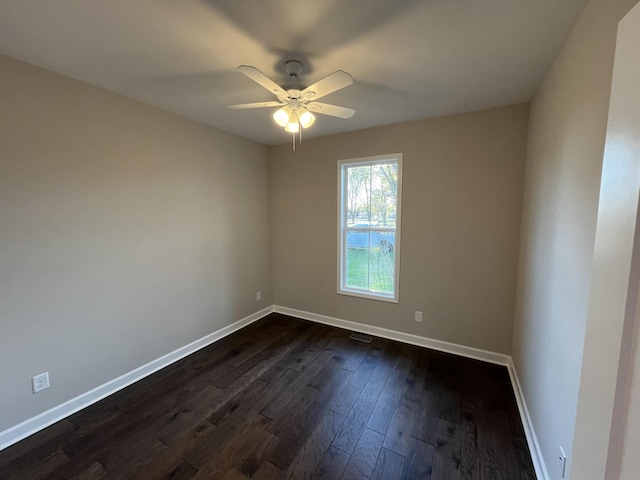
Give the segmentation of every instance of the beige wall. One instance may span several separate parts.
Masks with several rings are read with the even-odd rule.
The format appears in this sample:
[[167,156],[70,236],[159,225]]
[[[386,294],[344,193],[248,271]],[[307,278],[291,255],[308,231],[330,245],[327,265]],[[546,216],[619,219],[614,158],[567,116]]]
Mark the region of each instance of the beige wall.
[[[252,142],[5,57],[0,60],[0,431],[272,304],[269,236],[267,148]],[[50,373],[52,388],[36,395],[31,394],[30,377],[45,371]],[[257,290],[262,290],[262,302],[254,301]]]
[[[305,141],[293,152],[289,143],[270,149],[270,171],[274,290],[274,300],[277,305],[288,307],[502,353],[510,353],[514,305],[515,285],[528,106],[520,105],[430,120],[419,121]],[[402,243],[400,265],[400,303],[396,304],[337,295],[337,160],[397,152],[403,152]],[[423,311],[423,323],[414,322],[415,310]]]
[[[592,0],[586,7],[532,101],[525,178],[521,252],[519,267],[518,294],[513,342],[513,357],[541,448],[552,479],[560,478],[557,459],[561,445],[571,461],[583,354],[589,300],[601,171],[607,120],[617,23],[637,0]],[[603,477],[577,475],[579,479]]]

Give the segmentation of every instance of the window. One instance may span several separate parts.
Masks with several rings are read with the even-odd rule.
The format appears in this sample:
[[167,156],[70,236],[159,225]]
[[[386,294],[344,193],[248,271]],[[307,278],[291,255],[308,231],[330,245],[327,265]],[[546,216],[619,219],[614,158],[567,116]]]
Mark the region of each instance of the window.
[[338,163],[339,191],[339,211],[338,215],[339,245],[338,293],[398,303],[399,258],[402,154],[386,155],[359,159],[343,160]]

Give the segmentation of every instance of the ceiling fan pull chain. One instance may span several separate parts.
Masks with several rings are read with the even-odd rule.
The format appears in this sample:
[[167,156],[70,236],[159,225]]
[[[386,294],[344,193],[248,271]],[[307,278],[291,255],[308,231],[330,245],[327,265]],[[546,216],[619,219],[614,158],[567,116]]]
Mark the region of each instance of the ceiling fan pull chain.
[[293,148],[294,153],[296,149],[295,146],[296,148],[295,139],[295,132],[293,132],[292,134]]

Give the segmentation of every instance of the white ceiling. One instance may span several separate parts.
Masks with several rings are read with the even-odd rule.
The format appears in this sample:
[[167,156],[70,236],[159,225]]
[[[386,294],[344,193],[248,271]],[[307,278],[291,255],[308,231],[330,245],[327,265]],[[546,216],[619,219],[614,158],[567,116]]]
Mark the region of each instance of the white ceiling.
[[0,0],[0,53],[62,74],[269,145],[289,142],[289,136],[270,119],[271,109],[229,110],[227,104],[275,100],[273,95],[234,69],[241,64],[253,65],[280,84],[285,80],[283,62],[294,58],[306,64],[301,82],[310,84],[340,68],[352,74],[355,84],[325,97],[321,101],[356,108],[356,116],[346,120],[319,115],[315,125],[305,133],[306,138],[394,123],[529,101],[587,0],[96,0]]

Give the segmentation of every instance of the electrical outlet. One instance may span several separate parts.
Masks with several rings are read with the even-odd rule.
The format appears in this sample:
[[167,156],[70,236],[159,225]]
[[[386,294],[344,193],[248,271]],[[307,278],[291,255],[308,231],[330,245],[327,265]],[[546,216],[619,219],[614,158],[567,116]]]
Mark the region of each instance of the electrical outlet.
[[39,392],[50,387],[48,371],[39,375],[32,377],[32,390],[34,394]]
[[256,301],[260,301],[261,299],[261,291],[258,291],[256,294]]
[[420,311],[415,311],[415,321],[418,322],[422,322],[422,312]]
[[561,479],[565,479],[566,467],[566,456],[564,451],[562,447],[560,445],[560,454],[558,458],[559,464],[559,470],[561,474]]

